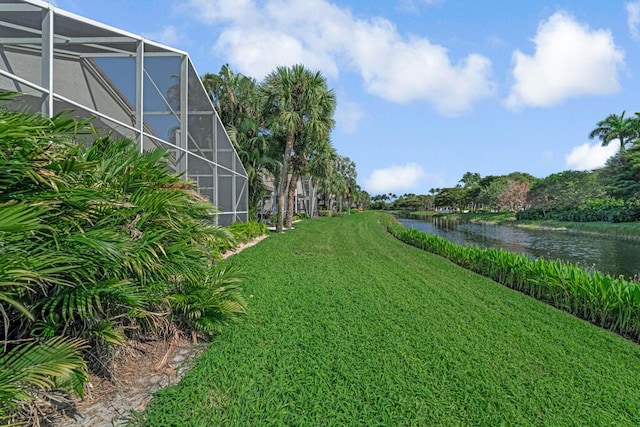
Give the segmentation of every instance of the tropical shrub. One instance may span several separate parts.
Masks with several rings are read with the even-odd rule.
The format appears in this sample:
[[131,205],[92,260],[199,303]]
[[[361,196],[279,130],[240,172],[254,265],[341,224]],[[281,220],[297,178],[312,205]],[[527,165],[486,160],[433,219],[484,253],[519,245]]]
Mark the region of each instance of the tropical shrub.
[[252,239],[263,235],[267,233],[268,229],[266,224],[261,222],[248,222],[244,223],[240,222],[236,222],[227,227],[232,234],[236,240],[245,243]]
[[[166,333],[169,321],[205,335],[215,332],[227,316],[234,317],[244,312],[246,305],[238,290],[239,272],[220,269],[214,261],[219,246],[232,242],[232,234],[225,228],[210,224],[215,207],[196,193],[194,185],[169,171],[167,152],[159,149],[143,153],[131,141],[97,137],[87,122],[79,122],[64,114],[52,118],[0,109],[0,315],[3,319],[4,337],[0,361],[0,392],[11,394],[0,399],[0,419],[15,416],[15,402],[23,401],[33,388],[47,389],[70,377],[68,366],[73,365],[74,391],[80,392],[88,370],[107,375],[113,374],[114,351],[130,339],[146,339]],[[7,386],[6,379],[17,378],[14,354],[35,354],[47,368]],[[83,142],[94,139],[90,145],[76,143],[80,137]]]
[[217,250],[213,257],[220,258],[222,253],[236,248],[238,243],[245,243],[268,232],[268,228],[265,222],[259,222],[251,221],[246,223],[236,222],[225,228],[231,233],[232,238],[226,241],[220,241],[217,246]]
[[174,294],[170,295],[173,311],[180,328],[208,334],[220,332],[222,327],[230,321],[236,320],[238,315],[246,313],[246,303],[239,291],[239,283],[242,277],[239,271],[233,268],[221,268],[214,267],[204,282],[199,284],[187,283]]
[[527,210],[533,210],[544,214],[550,211],[564,211],[571,210],[590,200],[599,199],[606,197],[605,189],[599,181],[600,171],[564,171],[559,173],[553,174],[539,181],[532,185],[527,195]]
[[606,328],[638,341],[640,337],[640,284],[626,280],[622,277],[616,278],[569,263],[557,260],[533,259],[525,255],[512,253],[499,249],[490,249],[462,246],[440,237],[402,226],[391,215],[382,215],[381,222],[390,233],[403,242],[444,257],[463,267],[546,302],[601,327]]
[[[612,197],[624,200],[632,200],[640,198],[640,146],[636,140],[628,149],[620,150],[614,155],[607,160],[605,165],[599,174],[600,181],[605,188],[607,194]],[[636,134],[638,130],[633,130]]]
[[619,199],[608,198],[604,199],[594,199],[585,201],[576,206],[569,206],[562,208],[556,208],[545,210],[538,208],[529,208],[516,214],[517,220],[550,220],[580,222],[591,222],[600,221],[617,223],[626,222],[631,222],[640,220],[640,203],[637,201],[624,201]]
[[42,342],[31,342],[14,347],[0,356],[0,421],[12,423],[18,420],[32,420],[34,411],[34,401],[36,397],[46,398],[51,395],[51,390],[60,389],[73,392],[83,397],[84,385],[88,380],[86,364],[79,351],[84,347],[81,339],[69,339],[61,337],[56,337]]

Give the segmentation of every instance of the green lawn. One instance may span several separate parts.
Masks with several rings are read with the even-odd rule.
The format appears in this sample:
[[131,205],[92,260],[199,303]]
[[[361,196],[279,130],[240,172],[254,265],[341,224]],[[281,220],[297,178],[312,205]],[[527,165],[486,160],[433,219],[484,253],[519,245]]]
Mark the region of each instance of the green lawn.
[[248,277],[244,287],[251,311],[247,317],[217,337],[178,386],[159,391],[144,416],[149,426],[309,426],[352,425],[371,426],[540,425],[559,426],[640,425],[640,346],[463,269],[439,257],[405,245],[391,237],[378,224],[375,212],[340,218],[325,218],[297,223],[296,230],[272,236],[226,261],[242,268]]

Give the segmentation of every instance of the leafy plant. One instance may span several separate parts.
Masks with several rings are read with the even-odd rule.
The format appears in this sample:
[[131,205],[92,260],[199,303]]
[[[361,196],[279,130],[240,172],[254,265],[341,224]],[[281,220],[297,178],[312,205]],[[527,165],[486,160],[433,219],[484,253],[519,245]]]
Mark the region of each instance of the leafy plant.
[[80,396],[84,395],[84,386],[88,381],[87,367],[81,353],[82,349],[86,348],[82,340],[56,337],[46,341],[21,344],[14,347],[0,356],[0,421],[15,421],[17,411],[20,407],[33,401],[38,392],[50,391],[56,388],[70,389]]
[[[71,347],[81,351],[90,370],[107,375],[112,375],[114,347],[126,345],[128,339],[153,337],[165,332],[163,319],[176,319],[185,327],[211,331],[245,311],[247,307],[237,292],[237,282],[216,271],[216,254],[221,246],[231,244],[233,237],[229,230],[211,223],[216,208],[197,193],[195,185],[170,172],[166,150],[142,151],[130,140],[96,136],[88,121],[74,121],[66,112],[50,119],[0,108],[0,315],[3,321],[4,345],[0,356],[6,365],[3,372],[11,379],[19,366],[13,356],[41,358],[45,351],[52,362],[36,378],[42,386],[60,380]],[[172,314],[176,295],[184,295],[190,309]],[[34,338],[40,343],[49,342],[49,347],[12,346]],[[25,396],[9,386],[6,391],[9,401],[19,401]],[[72,389],[78,393],[87,377],[77,374]],[[86,142],[92,135],[95,140],[92,145]],[[85,144],[77,144],[79,135]]]
[[237,268],[221,267],[213,267],[203,283],[190,283],[169,297],[176,322],[185,327],[209,335],[221,331],[221,327],[225,325],[229,320],[235,320],[239,314],[245,314],[248,306],[239,291],[239,284],[242,280],[242,276]]
[[406,228],[397,222],[393,217],[387,215],[382,217],[381,222],[390,233],[401,241],[444,257],[463,267],[490,278],[499,283],[529,294],[590,322],[636,340],[640,340],[640,284],[626,281],[622,278],[614,278],[596,271],[589,271],[579,266],[561,261],[538,259],[534,260],[525,255],[512,253],[499,249],[487,249],[457,245],[441,237]]

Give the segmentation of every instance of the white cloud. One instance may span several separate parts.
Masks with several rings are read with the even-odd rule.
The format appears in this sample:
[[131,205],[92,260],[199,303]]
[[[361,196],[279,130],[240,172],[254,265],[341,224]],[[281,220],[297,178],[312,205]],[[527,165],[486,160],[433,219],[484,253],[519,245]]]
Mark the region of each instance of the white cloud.
[[429,6],[433,6],[438,5],[444,3],[444,0],[400,0],[399,5],[400,9],[405,10],[409,12],[414,12],[418,11],[421,6],[424,5]]
[[566,165],[570,168],[576,170],[592,170],[604,166],[606,160],[615,154],[620,147],[613,142],[605,147],[602,147],[600,143],[595,143],[593,146],[587,143],[574,147],[569,154],[565,156]]
[[515,82],[506,101],[506,106],[513,109],[529,106],[545,107],[558,104],[569,98],[584,95],[608,95],[616,92],[621,88],[618,79],[618,72],[624,64],[624,51],[616,46],[610,32],[603,30],[592,30],[586,25],[580,24],[571,16],[563,12],[558,12],[539,25],[537,33],[533,40],[537,49],[532,57],[517,50],[513,55],[514,68],[512,72]]
[[374,170],[364,183],[364,187],[368,192],[372,194],[392,192],[401,192],[410,190],[416,186],[426,175],[421,166],[415,163],[409,163],[403,166],[392,166],[387,168]]
[[167,45],[174,46],[178,44],[179,38],[178,33],[175,27],[171,25],[165,27],[160,31],[152,33],[147,33],[143,34],[145,38],[159,42]]
[[189,0],[187,3],[180,6],[188,11],[200,20],[211,23],[217,23],[229,21],[238,21],[245,20],[251,22],[256,16],[258,12],[253,0],[218,0],[214,1],[208,0]]
[[363,116],[362,108],[357,103],[350,101],[339,101],[337,104],[337,108],[335,114],[336,123],[337,127],[346,133],[350,134],[356,131]]
[[[215,45],[216,50],[223,52],[228,59],[229,63],[234,65],[242,73],[260,79],[279,66],[289,66],[297,64],[303,64],[308,68],[313,70],[320,69],[325,76],[336,77],[339,69],[332,58],[324,52],[309,50],[302,40],[283,32],[266,28],[259,31],[246,31],[238,26],[224,31]],[[269,52],[268,56],[265,52]]]
[[241,73],[260,79],[278,66],[302,63],[308,68],[321,70],[326,77],[336,77],[346,69],[354,71],[360,75],[368,92],[388,100],[399,103],[426,101],[443,115],[458,115],[468,110],[477,102],[493,93],[494,84],[491,80],[491,61],[486,57],[472,53],[456,63],[451,62],[447,49],[422,37],[403,37],[393,23],[383,18],[359,19],[353,16],[349,10],[335,5],[326,0],[266,0],[260,3],[249,0],[243,0],[238,8],[247,12],[245,17],[235,9],[225,7],[231,0],[212,2],[204,0],[189,0],[186,8],[196,18],[223,29],[212,47]]
[[640,39],[640,32],[638,27],[640,26],[640,1],[626,3],[626,10],[628,14],[628,18],[627,21],[629,30],[632,36],[636,39]]
[[494,87],[489,78],[491,71],[491,62],[481,55],[471,54],[458,64],[452,64],[444,47],[430,43],[427,39],[421,38],[401,39],[392,25],[387,20],[370,22],[359,22],[354,29],[352,43],[348,46],[349,52],[360,71],[368,91],[385,99],[399,103],[405,103],[422,100],[429,102],[442,114],[449,116],[458,115],[470,109],[473,103],[492,94]]

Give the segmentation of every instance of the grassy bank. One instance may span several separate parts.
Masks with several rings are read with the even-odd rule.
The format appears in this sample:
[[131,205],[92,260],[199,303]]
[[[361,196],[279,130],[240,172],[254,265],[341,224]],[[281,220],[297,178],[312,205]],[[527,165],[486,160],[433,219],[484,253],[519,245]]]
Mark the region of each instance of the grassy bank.
[[511,212],[500,212],[496,213],[478,212],[471,213],[461,213],[439,214],[439,216],[454,220],[460,220],[474,222],[480,222],[502,224],[512,224],[515,220],[515,214]]
[[410,245],[443,257],[462,267],[516,290],[527,294],[596,325],[613,331],[640,343],[640,285],[634,281],[628,281],[621,277],[614,277],[560,260],[533,259],[526,255],[494,248],[460,245],[442,237],[403,226],[390,215],[381,216],[381,222],[390,233],[400,240]]
[[273,425],[640,425],[640,346],[452,264],[442,258],[408,246],[392,238],[378,223],[376,213],[365,213],[342,218],[325,218],[299,223],[295,231],[275,235],[229,259],[227,263],[240,266],[248,278],[244,286],[251,309],[247,317],[218,336],[179,385],[159,392],[144,415],[146,426]]
[[589,233],[603,235],[614,236],[618,238],[631,239],[640,239],[640,222],[615,223],[605,222],[575,222],[553,221],[517,221],[510,224],[521,227],[542,228],[553,228],[551,229],[565,228],[571,232]]
[[426,216],[435,216],[449,219],[473,222],[502,223],[511,222],[516,220],[514,213],[508,212],[501,212],[497,213],[489,212],[479,212],[457,213],[440,213],[433,211],[417,211],[413,212],[396,212],[400,215],[405,215],[411,218],[419,219]]

